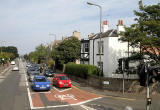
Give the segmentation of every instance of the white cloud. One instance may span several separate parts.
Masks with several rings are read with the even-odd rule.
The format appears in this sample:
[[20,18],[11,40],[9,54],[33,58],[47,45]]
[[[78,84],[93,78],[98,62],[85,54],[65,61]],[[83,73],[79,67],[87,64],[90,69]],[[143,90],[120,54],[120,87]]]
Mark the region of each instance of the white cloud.
[[[82,37],[86,37],[90,33],[94,32],[95,33],[99,31],[99,11],[97,7],[87,5],[86,3],[87,1],[101,5],[103,9],[103,19],[108,20],[111,28],[115,28],[119,18],[124,20],[124,24],[128,26],[128,25],[133,23],[134,16],[132,11],[138,8],[138,0],[81,0],[1,0],[0,3],[0,38],[5,40],[9,42],[13,42],[20,50],[19,50],[21,54],[29,52],[35,48],[38,44],[43,43],[49,42],[54,38],[48,35],[50,33],[55,33],[60,40],[62,35],[68,35],[66,36],[72,35],[73,30],[77,30],[81,32]],[[142,0],[147,4],[151,4],[156,2],[149,2],[146,0]]]

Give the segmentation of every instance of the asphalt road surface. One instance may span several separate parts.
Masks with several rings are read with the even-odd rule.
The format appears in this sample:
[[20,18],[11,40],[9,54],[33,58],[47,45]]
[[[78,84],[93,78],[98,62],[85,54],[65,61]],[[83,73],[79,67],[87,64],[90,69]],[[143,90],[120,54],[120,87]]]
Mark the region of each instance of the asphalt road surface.
[[[29,110],[33,109],[38,110],[125,110],[126,107],[130,108],[130,106],[134,110],[145,110],[145,99],[135,99],[116,97],[108,96],[104,96],[96,94],[86,92],[80,89],[73,85],[72,88],[68,88],[62,89],[55,87],[51,84],[52,87],[50,91],[48,91],[36,92],[32,90],[30,84],[27,79],[25,63],[20,61],[16,63],[20,66],[19,67],[20,71],[12,71],[12,65],[4,71],[7,71],[5,72],[0,74],[0,110]],[[152,103],[152,110],[160,110],[160,100],[155,98]]]

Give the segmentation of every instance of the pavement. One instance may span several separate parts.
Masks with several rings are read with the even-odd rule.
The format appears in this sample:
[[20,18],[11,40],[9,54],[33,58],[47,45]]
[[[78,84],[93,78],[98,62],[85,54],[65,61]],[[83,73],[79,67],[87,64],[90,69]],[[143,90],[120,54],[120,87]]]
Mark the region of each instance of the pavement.
[[[146,98],[146,94],[144,93],[131,93],[125,92],[123,95],[123,93],[119,91],[115,92],[116,91],[110,91],[103,89],[95,87],[90,87],[92,86],[87,85],[84,83],[77,82],[72,80],[72,84],[76,87],[82,90],[86,91],[90,93],[99,94],[100,96],[107,97],[111,97],[124,99],[133,100],[143,99]],[[150,96],[156,99],[160,99],[160,94],[156,93],[157,94],[151,94]]]

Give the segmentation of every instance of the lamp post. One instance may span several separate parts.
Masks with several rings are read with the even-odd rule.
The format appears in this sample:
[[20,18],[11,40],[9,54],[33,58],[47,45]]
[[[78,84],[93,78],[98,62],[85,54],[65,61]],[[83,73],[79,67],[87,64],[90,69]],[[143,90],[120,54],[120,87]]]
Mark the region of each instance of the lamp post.
[[88,2],[87,3],[88,5],[92,5],[98,7],[100,10],[100,31],[99,38],[100,36],[99,43],[99,61],[100,69],[99,74],[100,84],[101,82],[101,72],[102,68],[101,57],[101,49],[102,45],[101,40],[102,26],[102,7],[99,5]]

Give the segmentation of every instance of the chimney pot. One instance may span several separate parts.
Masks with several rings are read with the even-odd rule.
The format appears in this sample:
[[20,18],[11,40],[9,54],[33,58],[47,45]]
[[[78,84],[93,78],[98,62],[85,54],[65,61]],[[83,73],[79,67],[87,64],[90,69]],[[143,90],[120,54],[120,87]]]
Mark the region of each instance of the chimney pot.
[[107,21],[103,21],[104,26],[105,25],[108,25],[108,22]]
[[108,21],[103,21],[103,33],[108,31],[109,30]]
[[121,25],[122,27],[123,23],[123,20],[118,20],[118,25],[120,26]]

